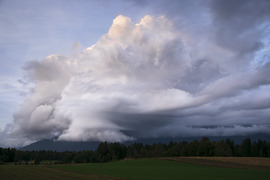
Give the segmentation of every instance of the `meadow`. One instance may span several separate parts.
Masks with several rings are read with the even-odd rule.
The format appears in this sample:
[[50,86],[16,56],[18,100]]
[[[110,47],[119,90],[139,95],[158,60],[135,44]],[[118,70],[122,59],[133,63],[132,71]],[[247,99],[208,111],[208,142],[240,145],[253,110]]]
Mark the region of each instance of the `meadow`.
[[270,171],[263,169],[251,169],[233,168],[209,166],[185,162],[178,162],[169,160],[153,159],[133,159],[129,160],[124,160],[115,162],[103,163],[69,164],[71,165],[35,166],[20,166],[4,165],[0,166],[0,179],[73,179],[91,179],[96,180],[113,179],[156,180],[161,180],[168,179],[172,180],[176,179],[209,180],[213,179],[222,180],[233,179],[242,180],[256,180],[254,179],[266,180],[270,180]]
[[0,165],[0,180],[87,180],[85,179],[92,180],[116,180],[119,178],[115,178],[99,175],[87,174],[74,172],[66,171],[53,167],[37,165]]
[[177,179],[192,179],[197,180],[208,179],[206,180],[215,179],[225,180],[230,179],[243,179],[247,180],[258,179],[262,180],[265,179],[270,180],[270,171],[268,170],[247,169],[227,168],[199,165],[189,163],[168,161],[169,160],[149,159],[136,159],[134,160],[127,160],[115,162],[106,163],[102,164],[83,164],[78,166],[68,165],[62,166],[58,166],[58,168],[65,170],[82,173],[87,173],[99,175],[104,175],[122,178],[127,179],[132,179],[161,180],[168,179],[172,180]]

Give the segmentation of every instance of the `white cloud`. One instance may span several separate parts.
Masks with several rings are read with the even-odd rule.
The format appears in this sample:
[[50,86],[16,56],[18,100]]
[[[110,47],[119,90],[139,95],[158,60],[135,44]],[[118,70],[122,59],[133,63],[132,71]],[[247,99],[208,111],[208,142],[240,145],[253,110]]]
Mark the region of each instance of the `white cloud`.
[[[236,53],[220,47],[214,48],[215,42],[209,41],[204,41],[205,47],[197,46],[193,47],[197,35],[191,37],[175,27],[172,22],[164,16],[156,17],[147,15],[137,23],[133,23],[130,18],[120,15],[114,19],[109,32],[101,37],[97,43],[79,53],[67,57],[59,55],[52,55],[41,61],[30,62],[26,65],[29,81],[36,84],[34,91],[24,102],[20,109],[14,115],[14,120],[8,131],[11,136],[24,139],[37,140],[58,136],[60,140],[87,141],[122,141],[131,140],[138,137],[150,137],[187,135],[234,134],[238,129],[246,133],[262,130],[266,131],[269,127],[261,125],[244,126],[252,120],[247,121],[243,118],[227,121],[227,117],[236,117],[240,114],[226,108],[228,104],[224,103],[223,99],[237,97],[246,99],[240,95],[247,90],[254,90],[249,95],[256,94],[258,87],[269,84],[269,79],[265,76],[269,71],[267,63],[261,68],[250,71],[246,68],[244,72],[231,71],[232,61],[239,57]],[[215,50],[205,52],[206,48],[211,46]],[[224,108],[229,110],[227,115],[220,111]],[[265,103],[262,107],[266,109],[269,105]],[[210,125],[215,125],[210,128],[204,128]],[[240,116],[245,117],[245,112]],[[239,103],[233,103],[235,107]]]

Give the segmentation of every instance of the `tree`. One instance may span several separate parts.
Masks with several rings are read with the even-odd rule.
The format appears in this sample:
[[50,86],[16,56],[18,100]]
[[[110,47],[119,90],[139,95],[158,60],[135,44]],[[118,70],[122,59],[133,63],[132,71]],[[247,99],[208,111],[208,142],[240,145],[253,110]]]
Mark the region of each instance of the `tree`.
[[240,147],[241,151],[241,156],[247,157],[251,156],[251,139],[249,138],[245,138],[247,139],[244,139],[241,145],[241,149]]
[[99,163],[100,162],[107,162],[112,160],[112,156],[110,150],[109,152],[109,147],[107,142],[103,142],[105,143],[100,143],[96,151]]
[[199,148],[197,154],[197,155],[202,156],[213,156],[214,154],[215,147],[214,146],[210,140],[208,139],[210,138],[204,137],[203,136],[199,144]]

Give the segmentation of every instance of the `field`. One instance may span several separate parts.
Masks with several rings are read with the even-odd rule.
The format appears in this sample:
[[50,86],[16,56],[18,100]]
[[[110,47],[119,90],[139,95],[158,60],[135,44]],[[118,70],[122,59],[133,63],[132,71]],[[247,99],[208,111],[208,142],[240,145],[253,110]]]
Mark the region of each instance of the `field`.
[[88,179],[93,180],[117,180],[117,178],[112,178],[104,176],[99,176],[88,174],[83,174],[60,170],[60,169],[43,166],[22,166],[16,165],[18,166],[12,165],[0,165],[0,180],[84,180]]
[[270,158],[247,157],[170,157],[168,158],[159,158],[161,159],[175,161],[180,162],[184,162],[196,164],[211,166],[220,167],[234,168],[251,169],[261,169],[270,170]]
[[[209,180],[214,179],[228,179],[247,180],[251,179],[270,180],[270,170],[262,168],[261,170],[257,165],[256,168],[242,169],[239,162],[238,162],[238,168],[218,167],[207,164],[203,165],[194,164],[196,162],[182,162],[182,160],[176,159],[165,160],[161,159],[135,159],[133,160],[128,160],[99,164],[95,164],[91,163],[87,164],[67,165],[45,166],[0,166],[0,179],[91,179],[95,180],[110,179],[136,179],[140,180],[143,179],[148,180],[152,179],[157,180],[171,179],[169,180],[180,179],[205,179]],[[268,163],[270,159],[263,158],[257,160],[257,163],[262,160]],[[222,164],[221,158],[220,160],[217,164]],[[205,163],[210,159],[205,158]],[[238,161],[244,162],[244,158]],[[201,164],[203,160],[197,161]],[[235,157],[234,160],[229,161],[236,161]],[[211,161],[218,161],[216,159]],[[222,160],[225,161],[226,158]]]

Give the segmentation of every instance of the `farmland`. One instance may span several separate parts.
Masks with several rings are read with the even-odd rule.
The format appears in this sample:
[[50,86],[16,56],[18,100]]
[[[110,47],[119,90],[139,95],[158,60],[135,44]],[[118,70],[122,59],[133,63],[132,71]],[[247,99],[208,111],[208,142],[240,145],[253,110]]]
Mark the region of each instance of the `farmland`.
[[245,169],[227,168],[208,166],[199,165],[182,162],[175,162],[166,160],[152,159],[137,159],[135,160],[127,160],[123,161],[106,163],[102,164],[85,164],[77,166],[68,165],[62,166],[57,166],[61,169],[67,170],[75,172],[105,175],[109,176],[118,177],[126,179],[153,179],[157,180],[170,179],[208,179],[246,179],[244,180],[253,179],[270,179],[270,171],[266,170]]
[[83,180],[87,179],[96,180],[117,180],[117,178],[113,178],[100,175],[99,176],[90,174],[85,174],[60,170],[60,169],[48,167],[49,166],[33,166],[27,165],[29,166],[13,165],[0,165],[0,180],[38,180],[36,179],[45,180],[76,180]]
[[[243,159],[239,159],[238,163],[240,168],[219,167],[207,164],[206,165],[197,165],[198,162],[202,164],[202,158],[197,162],[195,162],[196,158],[189,158],[189,160],[193,159],[193,162],[184,162],[179,159],[173,159],[181,162],[169,160],[155,159],[134,159],[105,163],[97,163],[75,164],[67,165],[39,166],[20,166],[4,165],[0,166],[0,172],[1,176],[0,179],[91,179],[95,180],[112,179],[152,179],[158,180],[165,179],[205,179],[209,180],[214,179],[240,179],[246,180],[259,179],[261,180],[270,178],[270,171],[266,169],[268,167],[253,169],[252,168],[246,169],[241,167],[239,162],[243,162],[242,165],[245,163]],[[221,160],[215,160],[211,160],[220,162],[215,164],[221,164],[226,161],[237,161],[236,159],[232,160],[229,158],[224,158]],[[261,161],[269,163],[270,159],[264,158],[266,159],[258,159],[257,162]],[[211,159],[204,158],[204,163]],[[249,164],[254,161],[251,160]]]
[[220,167],[234,168],[251,169],[261,169],[270,170],[270,158],[266,158],[248,157],[166,157],[164,158],[159,158],[162,159],[167,160],[180,162],[184,162],[202,165]]

